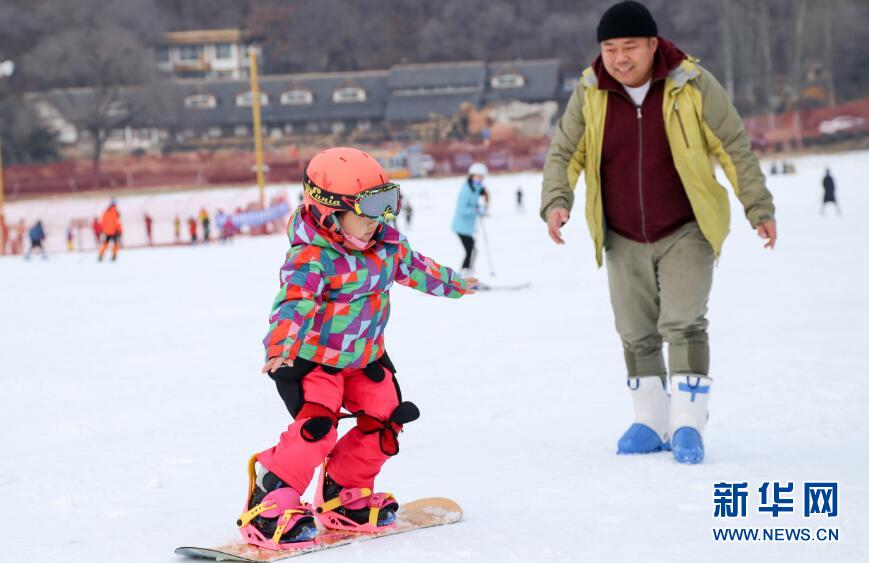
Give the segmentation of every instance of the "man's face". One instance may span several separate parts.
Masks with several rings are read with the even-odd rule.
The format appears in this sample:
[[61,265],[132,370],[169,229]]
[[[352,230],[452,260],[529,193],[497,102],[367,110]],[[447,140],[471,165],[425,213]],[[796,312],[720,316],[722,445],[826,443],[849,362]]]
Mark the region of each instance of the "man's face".
[[657,38],[619,38],[602,41],[601,46],[602,60],[607,71],[612,77],[625,86],[638,87],[645,83],[651,76],[654,56],[658,43]]

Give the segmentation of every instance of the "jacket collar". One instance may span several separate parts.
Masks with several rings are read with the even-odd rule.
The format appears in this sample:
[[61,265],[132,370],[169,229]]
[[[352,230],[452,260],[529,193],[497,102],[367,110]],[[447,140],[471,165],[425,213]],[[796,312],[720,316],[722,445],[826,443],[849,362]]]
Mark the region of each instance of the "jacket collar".
[[291,246],[304,245],[312,245],[324,248],[330,248],[342,254],[348,255],[354,252],[366,252],[376,249],[384,244],[400,244],[407,238],[397,230],[386,224],[380,226],[374,236],[376,243],[372,248],[365,251],[353,251],[342,244],[336,235],[326,232],[317,225],[314,219],[303,207],[299,207],[293,214],[288,225],[288,235]]

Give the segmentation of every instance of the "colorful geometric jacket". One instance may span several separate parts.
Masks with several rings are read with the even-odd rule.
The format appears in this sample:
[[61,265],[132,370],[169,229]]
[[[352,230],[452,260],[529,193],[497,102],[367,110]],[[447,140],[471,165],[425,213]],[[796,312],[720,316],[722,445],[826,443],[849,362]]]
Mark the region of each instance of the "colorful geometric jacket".
[[280,270],[281,287],[273,305],[268,333],[264,340],[267,359],[282,357],[290,359],[302,358],[317,363],[340,368],[361,368],[378,359],[384,352],[384,329],[390,313],[389,291],[395,281],[431,295],[459,298],[466,293],[468,287],[458,274],[413,250],[403,235],[387,225],[382,225],[376,234],[374,247],[364,251],[352,250],[327,238],[318,228],[308,213],[299,207],[292,217],[287,231],[291,244],[285,263]]

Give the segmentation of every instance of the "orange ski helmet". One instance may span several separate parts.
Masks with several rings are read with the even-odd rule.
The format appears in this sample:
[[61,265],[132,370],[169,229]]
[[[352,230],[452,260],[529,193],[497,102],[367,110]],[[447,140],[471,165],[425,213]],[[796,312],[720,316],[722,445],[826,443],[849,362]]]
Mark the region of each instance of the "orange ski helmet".
[[390,214],[398,215],[398,185],[390,182],[386,172],[375,158],[360,150],[348,147],[338,147],[325,150],[319,153],[309,162],[304,175],[304,194],[303,203],[306,209],[321,226],[329,230],[336,230],[337,226],[333,216],[335,212],[350,211],[373,218]]

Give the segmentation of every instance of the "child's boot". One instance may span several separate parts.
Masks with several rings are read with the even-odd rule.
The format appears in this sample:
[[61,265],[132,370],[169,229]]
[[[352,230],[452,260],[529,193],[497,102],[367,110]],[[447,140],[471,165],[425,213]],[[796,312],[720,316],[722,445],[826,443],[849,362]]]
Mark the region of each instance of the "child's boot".
[[315,498],[317,517],[326,528],[362,532],[376,532],[386,528],[394,527],[399,504],[391,493],[373,493],[367,488],[346,488],[336,482],[326,473],[326,463],[321,468],[319,482]]
[[282,481],[277,476],[261,466],[259,471],[255,471],[256,455],[249,460],[249,472],[250,482],[248,499],[245,505],[245,511],[239,518],[237,522],[245,542],[267,549],[274,550],[294,549],[312,545],[316,540],[317,530],[311,506],[300,501],[300,493]]

